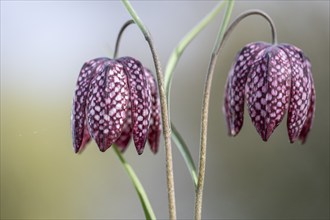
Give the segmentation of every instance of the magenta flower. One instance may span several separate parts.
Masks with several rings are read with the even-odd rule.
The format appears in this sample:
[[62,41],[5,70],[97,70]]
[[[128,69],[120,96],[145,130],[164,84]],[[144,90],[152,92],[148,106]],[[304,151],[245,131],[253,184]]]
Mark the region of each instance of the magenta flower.
[[239,52],[229,74],[226,85],[224,106],[223,110],[226,118],[229,131],[229,135],[234,136],[238,134],[243,124],[244,106],[244,99],[246,96],[249,114],[256,129],[264,141],[267,141],[274,130],[284,118],[286,111],[288,111],[287,124],[289,138],[291,143],[299,139],[304,143],[312,125],[315,108],[315,91],[311,68],[311,64],[309,60],[300,49],[292,45],[286,44],[281,44],[273,45],[262,42],[255,42],[247,45]]
[[139,61],[130,57],[124,57],[115,60],[107,58],[96,58],[85,63],[82,68],[79,75],[73,101],[73,106],[71,118],[72,129],[73,145],[76,153],[82,150],[89,141],[91,137],[95,140],[100,150],[104,153],[114,142],[123,151],[127,148],[132,135],[138,154],[142,154],[147,139],[154,153],[158,151],[161,130],[160,113],[160,106],[155,79],[149,70],[145,69]]

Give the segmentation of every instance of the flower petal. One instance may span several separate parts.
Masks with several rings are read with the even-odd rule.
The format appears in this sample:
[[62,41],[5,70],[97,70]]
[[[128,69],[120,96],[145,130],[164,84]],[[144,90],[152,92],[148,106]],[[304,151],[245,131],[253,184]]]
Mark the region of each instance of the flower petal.
[[150,86],[151,96],[151,112],[150,125],[148,137],[148,141],[150,145],[152,151],[155,155],[158,151],[159,146],[161,131],[162,131],[161,126],[161,111],[160,102],[157,90],[157,84],[155,79],[151,72],[151,71],[146,68],[144,69],[146,77]]
[[238,134],[243,124],[245,87],[248,74],[250,73],[252,64],[253,64],[255,58],[261,50],[270,45],[262,42],[255,42],[247,45],[237,54],[235,61],[231,69],[226,83],[225,96],[223,111],[225,115],[227,123],[229,135],[234,136]]
[[133,58],[129,57],[123,57],[118,59],[118,62],[121,62],[125,68],[128,79],[128,83],[129,87],[132,116],[133,139],[137,150],[138,154],[142,154],[146,141],[148,133],[149,128],[149,124],[151,112],[151,99],[149,83],[148,83],[144,72],[144,68],[141,63],[137,60]]
[[90,134],[89,133],[87,124],[87,120],[86,119],[86,124],[84,130],[83,138],[80,149],[79,150],[77,153],[82,153],[85,149],[86,145],[90,142],[91,138]]
[[288,107],[288,103],[290,92],[290,64],[286,53],[276,46],[271,46],[263,51],[253,65],[250,75],[248,76],[246,88],[247,92],[247,99],[249,114],[256,129],[264,141],[267,141],[274,130],[282,120]]
[[305,143],[307,137],[311,127],[312,127],[314,117],[315,109],[315,101],[316,97],[315,92],[314,82],[311,70],[311,64],[307,58],[305,60],[305,70],[309,76],[310,77],[311,85],[310,104],[309,106],[306,120],[299,135],[299,138],[302,142],[302,144]]
[[98,75],[95,76],[91,83],[88,107],[87,106],[88,122],[89,128],[91,135],[95,140],[100,150],[103,152],[109,148],[117,139],[122,132],[123,127],[127,114],[129,99],[129,92],[128,88],[127,77],[124,72],[122,64],[112,60],[99,67]]
[[86,128],[86,108],[88,92],[89,90],[91,81],[96,74],[96,68],[103,62],[110,59],[106,58],[96,58],[85,63],[82,67],[77,81],[76,88],[73,100],[73,105],[72,109],[71,122],[72,131],[73,145],[76,153],[82,148],[83,148],[88,141],[87,141],[89,134],[85,132]]
[[119,137],[115,142],[115,143],[119,148],[122,151],[120,152],[124,152],[126,150],[131,138],[132,134],[132,126],[131,113],[130,106],[127,111],[127,115],[126,120],[123,127],[122,132]]
[[310,103],[311,85],[311,81],[308,72],[304,70],[304,63],[302,51],[298,48],[294,46],[286,44],[282,44],[281,46],[286,52],[290,61],[292,71],[291,92],[288,113],[287,123],[288,131],[289,138],[291,143],[298,139],[300,133],[307,117],[308,109]]

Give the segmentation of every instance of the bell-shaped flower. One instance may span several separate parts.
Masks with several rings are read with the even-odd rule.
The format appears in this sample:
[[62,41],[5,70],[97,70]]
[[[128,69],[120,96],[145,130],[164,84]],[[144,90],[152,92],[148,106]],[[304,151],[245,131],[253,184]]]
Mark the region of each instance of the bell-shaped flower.
[[229,131],[229,135],[234,136],[238,134],[243,124],[244,106],[244,100],[246,97],[247,103],[248,111],[253,123],[263,140],[267,141],[274,130],[282,120],[288,111],[287,122],[288,133],[291,144],[299,138],[304,143],[312,125],[315,108],[315,91],[311,68],[311,64],[309,60],[300,49],[292,45],[286,44],[278,44],[274,45],[261,42],[255,42],[247,45],[237,54],[236,59],[230,71],[226,84],[224,106],[223,110],[225,115]]
[[138,154],[142,154],[147,138],[153,152],[156,153],[159,146],[159,139],[161,131],[160,120],[160,109],[159,100],[156,83],[154,78],[150,71],[145,69],[139,61],[130,57],[123,57],[118,59],[98,58],[89,61],[84,64],[79,75],[73,101],[73,106],[71,118],[73,145],[76,153],[81,151],[92,137],[96,142],[102,153],[115,143],[123,151],[127,148],[132,135]]

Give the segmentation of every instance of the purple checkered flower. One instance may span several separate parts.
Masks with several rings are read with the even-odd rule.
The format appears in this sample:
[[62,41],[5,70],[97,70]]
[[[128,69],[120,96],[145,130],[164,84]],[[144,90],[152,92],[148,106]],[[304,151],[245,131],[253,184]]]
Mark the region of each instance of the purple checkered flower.
[[123,57],[118,59],[98,58],[89,61],[84,64],[79,75],[73,101],[73,106],[71,118],[72,129],[73,145],[76,153],[81,151],[89,141],[91,137],[95,140],[100,150],[104,152],[114,143],[123,151],[126,149],[132,136],[138,154],[142,154],[147,139],[154,153],[158,151],[161,130],[160,111],[160,104],[158,95],[156,82],[150,71],[143,67],[139,61],[130,57]]
[[239,52],[229,74],[226,85],[224,106],[223,110],[226,118],[230,137],[238,134],[243,124],[244,106],[244,100],[246,97],[249,114],[256,129],[264,141],[267,141],[274,130],[282,120],[288,111],[287,122],[288,135],[291,143],[299,139],[304,143],[312,125],[315,108],[315,91],[310,62],[301,49],[289,44],[280,44],[274,45],[261,42],[255,42],[247,45]]

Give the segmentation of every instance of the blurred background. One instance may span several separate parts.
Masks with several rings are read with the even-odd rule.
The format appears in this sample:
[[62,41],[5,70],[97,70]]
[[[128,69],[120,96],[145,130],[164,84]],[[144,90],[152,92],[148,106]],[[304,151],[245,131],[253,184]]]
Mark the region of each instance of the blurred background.
[[[102,154],[93,141],[81,155],[74,154],[71,139],[70,116],[73,92],[80,68],[85,61],[102,56],[112,56],[116,37],[121,25],[131,18],[120,1],[1,1],[1,219],[134,219],[145,218],[142,209],[132,184],[112,149]],[[231,64],[238,50],[248,43],[254,41],[270,41],[271,35],[268,23],[258,16],[252,16],[244,20],[235,30],[226,44],[218,60],[211,94],[208,154],[204,195],[203,218],[208,219],[329,219],[329,1],[237,1],[234,8],[232,19],[247,9],[261,9],[270,15],[276,24],[279,42],[291,43],[301,48],[311,58],[317,96],[315,122],[306,144],[289,144],[285,118],[267,143],[263,142],[246,114],[244,125],[239,135],[234,138],[228,137],[222,110],[224,84]],[[198,158],[201,104],[204,79],[211,53],[223,12],[188,46],[176,69],[172,88],[171,109],[172,119],[188,144],[196,162]],[[182,37],[216,5],[217,1],[135,1],[131,3],[151,32],[164,69],[170,54]],[[135,170],[144,186],[158,219],[168,218],[165,168],[165,156],[163,141],[159,153],[154,156],[148,148],[139,157],[132,144],[124,155]],[[194,201],[194,187],[184,162],[177,148],[173,146],[178,219],[193,219]],[[147,44],[137,27],[131,26],[124,34],[119,55],[135,57],[154,70],[152,59]]]

